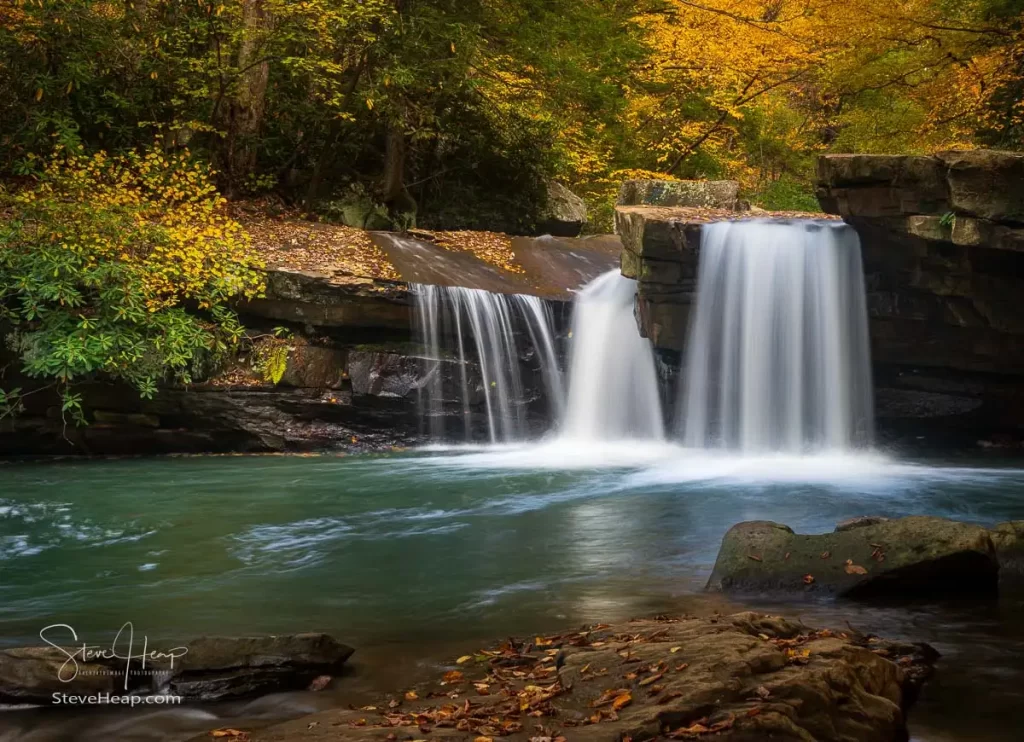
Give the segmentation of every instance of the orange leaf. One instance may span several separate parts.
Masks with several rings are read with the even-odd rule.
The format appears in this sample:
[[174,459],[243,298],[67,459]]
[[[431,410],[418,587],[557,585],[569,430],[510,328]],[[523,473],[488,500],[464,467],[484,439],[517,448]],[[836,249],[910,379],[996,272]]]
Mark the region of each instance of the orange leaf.
[[612,704],[612,708],[617,711],[631,704],[632,702],[632,695],[628,692],[615,698]]
[[806,574],[803,578],[803,580],[804,584],[809,585],[814,583],[815,579],[812,574]]
[[854,564],[848,564],[845,568],[846,574],[857,575],[864,575],[868,574],[867,569],[862,566]]

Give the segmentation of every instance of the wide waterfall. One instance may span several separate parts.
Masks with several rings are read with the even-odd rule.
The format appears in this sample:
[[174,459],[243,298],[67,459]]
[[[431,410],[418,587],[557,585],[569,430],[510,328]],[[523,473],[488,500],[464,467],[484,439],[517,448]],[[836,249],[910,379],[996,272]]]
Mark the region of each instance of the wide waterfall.
[[604,274],[581,290],[577,296],[574,309],[568,395],[565,417],[560,428],[562,437],[579,440],[616,440],[628,438],[663,439],[664,431],[657,379],[650,342],[640,336],[633,311],[636,283],[616,270]]
[[[492,443],[522,440],[528,436],[521,359],[532,353],[540,370],[545,395],[555,416],[560,418],[564,394],[549,312],[545,302],[533,296],[494,293],[478,289],[413,284],[418,341],[425,347],[427,367],[420,393],[421,417],[428,422],[432,438],[445,440],[445,402],[458,403],[464,422],[465,440],[473,440],[473,406],[481,401],[486,418],[488,439]],[[455,378],[446,383],[445,362],[447,358],[458,360]],[[471,374],[467,361],[479,368],[479,375]]]
[[865,293],[859,240],[854,230],[842,223],[743,221],[711,224],[703,227],[696,312],[691,325],[679,419],[686,446],[717,447],[749,452],[842,450],[871,444],[873,428],[872,388]]

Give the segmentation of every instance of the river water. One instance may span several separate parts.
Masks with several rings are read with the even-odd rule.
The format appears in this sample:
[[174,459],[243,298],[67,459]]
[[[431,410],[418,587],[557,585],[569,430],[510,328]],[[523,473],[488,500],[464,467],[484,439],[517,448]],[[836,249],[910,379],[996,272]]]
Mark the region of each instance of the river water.
[[71,717],[50,711],[9,711],[0,715],[0,739],[182,739],[234,720],[267,722],[333,703],[347,703],[409,683],[460,651],[502,637],[670,610],[700,612],[760,607],[813,622],[934,643],[945,657],[912,717],[915,736],[926,741],[1021,739],[1016,713],[1024,699],[1024,625],[1021,597],[1010,590],[997,603],[925,604],[862,607],[806,600],[774,605],[756,597],[744,603],[701,594],[725,530],[738,521],[770,518],[802,532],[828,532],[839,519],[860,515],[937,515],[988,524],[1024,517],[1024,470],[974,462],[894,462],[880,455],[742,458],[659,443],[558,443],[346,457],[214,457],[8,465],[0,468],[0,638],[5,647],[37,643],[42,626],[66,622],[91,640],[109,639],[126,620],[155,644],[201,636],[323,630],[358,648],[351,673],[327,695],[297,694],[216,708],[159,712],[159,716],[97,714]]

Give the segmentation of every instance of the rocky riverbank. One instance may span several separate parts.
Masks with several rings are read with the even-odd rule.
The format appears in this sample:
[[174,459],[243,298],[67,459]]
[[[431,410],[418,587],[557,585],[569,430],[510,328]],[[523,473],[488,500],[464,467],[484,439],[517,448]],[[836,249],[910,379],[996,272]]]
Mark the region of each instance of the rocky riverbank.
[[493,648],[450,660],[450,667],[436,681],[418,687],[402,688],[368,706],[328,711],[257,731],[218,730],[257,742],[289,742],[293,740],[476,740],[501,738],[511,740],[587,740],[700,739],[710,737],[733,740],[901,740],[907,738],[906,713],[938,655],[926,645],[901,644],[843,631],[813,628],[782,618],[749,612],[708,618],[662,616],[613,625],[602,624],[567,633],[504,642]]

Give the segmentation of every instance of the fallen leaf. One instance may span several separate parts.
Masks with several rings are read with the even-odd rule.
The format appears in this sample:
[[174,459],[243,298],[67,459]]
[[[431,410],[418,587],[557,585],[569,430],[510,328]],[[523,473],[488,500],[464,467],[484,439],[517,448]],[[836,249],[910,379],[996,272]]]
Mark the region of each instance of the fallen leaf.
[[809,585],[814,583],[815,579],[812,574],[806,574],[803,578],[803,580],[804,584]]
[[686,669],[689,665],[688,663],[682,663],[675,666],[675,672],[679,672]]
[[460,657],[456,660],[456,664],[464,664],[472,660],[472,655],[465,655]]
[[627,692],[615,698],[612,704],[613,710],[617,711],[631,704],[633,699],[631,693]]
[[846,573],[849,574],[864,575],[868,574],[868,570],[862,566],[853,564],[848,564],[845,568]]
[[788,561],[790,557],[790,553],[788,551],[784,556],[784,560],[786,560]]
[[462,672],[455,670],[451,670],[453,671],[446,672],[442,678],[442,682],[446,684],[457,683],[462,681],[464,676]]
[[682,648],[681,646],[677,646],[670,649],[670,654],[674,654],[680,651]]
[[650,676],[640,681],[639,686],[642,687],[652,684],[663,677],[665,674],[664,670],[658,674]]
[[404,694],[405,699],[411,701],[417,700],[419,697],[416,691],[409,691]]
[[828,559],[831,557],[831,553],[828,551],[826,551],[821,554],[821,559],[826,560],[824,559]]
[[493,739],[490,737],[482,736],[474,738],[474,742],[493,742]]
[[230,738],[238,740],[240,742],[245,742],[249,739],[249,735],[247,732],[231,728],[215,729],[209,733],[211,737],[218,738]]
[[756,688],[755,692],[760,698],[764,699],[768,699],[771,695],[771,691],[766,688],[765,686],[761,685]]
[[750,709],[746,713],[746,717],[755,717],[761,713],[761,707],[755,707]]
[[760,556],[752,555],[748,555],[748,558],[754,561],[761,562],[763,561],[761,557]]
[[400,701],[393,699],[388,703],[389,708],[393,709],[398,707],[399,705],[400,707]]

